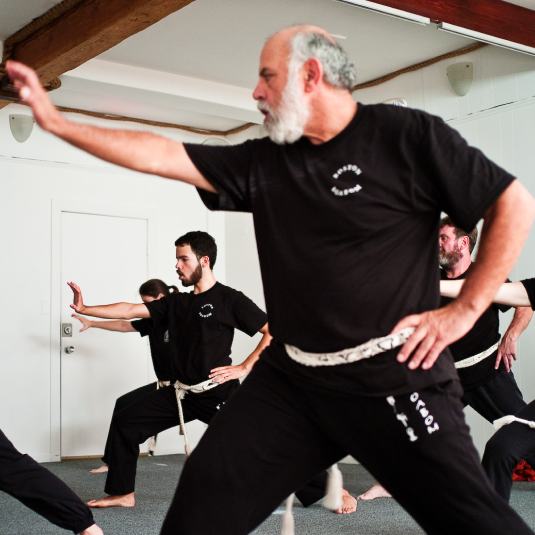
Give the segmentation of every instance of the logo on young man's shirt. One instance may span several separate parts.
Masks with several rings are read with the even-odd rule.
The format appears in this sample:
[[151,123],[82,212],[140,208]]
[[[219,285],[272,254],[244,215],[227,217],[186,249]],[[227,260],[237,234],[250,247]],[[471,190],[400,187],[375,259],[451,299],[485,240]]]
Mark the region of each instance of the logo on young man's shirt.
[[212,311],[214,308],[212,304],[206,304],[202,306],[200,311],[199,314],[201,317],[206,318],[212,316]]
[[335,195],[340,197],[355,193],[356,193],[363,188],[357,182],[355,185],[355,176],[359,176],[362,172],[360,168],[353,164],[346,165],[337,170],[332,176],[337,182],[337,184],[331,188],[331,192]]

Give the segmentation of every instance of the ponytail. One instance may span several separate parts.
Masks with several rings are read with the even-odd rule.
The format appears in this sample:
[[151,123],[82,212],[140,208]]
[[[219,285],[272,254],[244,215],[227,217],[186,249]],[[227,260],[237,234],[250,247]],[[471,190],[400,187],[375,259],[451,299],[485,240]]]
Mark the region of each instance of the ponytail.
[[141,285],[139,289],[139,294],[142,296],[147,296],[151,297],[156,298],[161,294],[168,296],[172,293],[174,294],[179,292],[178,287],[173,285],[167,286],[162,280],[158,279],[150,279]]

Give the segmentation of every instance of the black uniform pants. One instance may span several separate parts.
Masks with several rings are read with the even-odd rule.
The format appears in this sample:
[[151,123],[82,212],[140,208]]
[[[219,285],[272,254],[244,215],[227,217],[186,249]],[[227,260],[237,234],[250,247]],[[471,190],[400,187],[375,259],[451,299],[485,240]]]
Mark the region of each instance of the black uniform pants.
[[95,524],[91,511],[69,487],[53,474],[27,455],[20,453],[0,429],[0,489],[17,499],[25,505],[57,526],[78,533]]
[[[157,389],[153,383],[129,393],[117,400],[123,403],[134,398],[134,401],[121,410],[114,411],[106,448],[106,456],[109,469],[104,492],[113,495],[122,495],[134,492],[137,461],[139,454],[139,445],[149,437],[179,424],[178,410],[174,386]],[[221,402],[220,397],[205,395],[200,397],[195,394],[187,394],[182,401],[184,419],[186,423],[197,419],[208,424],[219,409]],[[304,506],[309,506],[324,497],[327,484],[327,472],[312,475],[314,476],[295,493]]]
[[418,392],[390,397],[338,396],[317,390],[306,389],[260,359],[244,383],[214,418],[202,439],[185,464],[177,490],[162,528],[162,535],[240,535],[250,533],[295,489],[349,453],[360,461],[429,534],[484,535],[525,535],[533,533],[523,521],[493,490],[482,469],[464,418],[460,383],[453,381]]
[[[512,485],[512,473],[519,461],[535,457],[535,430],[525,424],[514,422],[500,428],[491,438],[486,445],[482,463],[484,469],[498,494],[508,501],[510,497]],[[515,415],[519,418],[535,422],[535,401],[533,401]],[[528,460],[529,464],[534,467]]]
[[[156,390],[157,383],[155,382],[134,390],[117,398],[113,411],[112,418],[119,411],[124,409],[133,403]],[[109,465],[109,455],[110,433],[109,431],[105,447],[104,453],[102,460],[105,464]]]

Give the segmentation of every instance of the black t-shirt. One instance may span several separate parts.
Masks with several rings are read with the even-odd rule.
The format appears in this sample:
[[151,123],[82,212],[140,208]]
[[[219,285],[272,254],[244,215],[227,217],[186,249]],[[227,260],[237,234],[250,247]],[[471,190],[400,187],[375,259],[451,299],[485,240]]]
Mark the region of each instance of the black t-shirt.
[[152,319],[143,319],[132,321],[131,325],[139,332],[142,337],[149,336],[149,341],[155,374],[160,381],[169,381],[173,379],[173,372],[171,364],[171,355],[169,349],[169,335],[167,325],[162,325],[154,326]]
[[[209,209],[253,212],[259,255],[271,332],[277,340],[313,352],[330,352],[355,346],[375,337],[386,335],[403,316],[439,307],[439,280],[437,269],[439,219],[441,211],[447,212],[462,228],[471,229],[514,178],[485,157],[479,150],[469,147],[461,136],[438,118],[420,111],[385,105],[359,105],[357,112],[348,126],[333,139],[320,145],[313,145],[305,136],[293,144],[277,145],[267,138],[252,140],[233,147],[214,147],[186,144],[186,151],[199,171],[217,190],[216,194],[199,189],[201,197]],[[307,368],[285,358],[270,360],[275,366],[324,386],[356,392],[376,394],[406,390],[416,383],[423,386],[456,376],[449,356],[442,358],[430,371],[409,371],[407,367],[395,365],[396,350],[387,353],[388,367],[379,357],[329,370]]]
[[[476,322],[471,330],[463,337],[449,346],[450,350],[455,362],[474,356],[486,350],[500,340],[499,325],[499,311],[504,312],[512,308],[508,306],[492,303],[485,311]],[[497,349],[494,353],[475,365],[457,370],[464,390],[468,391],[484,384],[497,374],[499,370],[495,369]],[[441,280],[460,280],[466,278],[474,265],[473,262],[463,274],[455,278],[448,278],[446,272],[441,269],[440,274]],[[454,300],[446,297],[441,297],[441,308],[447,305]],[[506,369],[502,359],[499,369]]]
[[535,278],[531,278],[529,279],[521,280],[520,282],[522,283],[525,288],[528,295],[528,298],[531,304],[532,309],[535,310]]
[[[206,381],[213,368],[231,365],[230,355],[234,334],[236,328],[251,336],[257,333],[267,322],[267,315],[242,293],[217,282],[212,288],[199,294],[180,292],[146,304],[155,326],[164,325],[168,327],[173,377],[188,385],[193,385]],[[235,388],[237,381],[228,381],[219,387],[197,396],[208,394],[212,395]]]

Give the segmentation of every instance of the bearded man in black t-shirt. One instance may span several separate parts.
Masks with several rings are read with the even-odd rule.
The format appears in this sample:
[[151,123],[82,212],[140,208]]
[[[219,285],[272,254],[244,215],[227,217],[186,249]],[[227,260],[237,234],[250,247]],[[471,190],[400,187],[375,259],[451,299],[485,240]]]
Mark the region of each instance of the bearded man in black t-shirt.
[[[499,330],[499,313],[509,310],[509,306],[492,303],[483,313],[469,332],[460,339],[449,346],[464,392],[462,399],[463,405],[469,405],[490,423],[507,415],[516,414],[527,405],[510,369],[516,357],[517,340],[529,324],[533,313],[531,307],[517,307],[512,321],[501,341]],[[475,265],[471,259],[471,254],[476,246],[478,234],[477,227],[467,233],[454,224],[450,217],[441,218],[439,237],[439,259],[441,280],[461,280],[466,278]],[[391,496],[379,483],[358,498],[365,500],[372,500],[379,497]],[[454,300],[448,297],[441,297],[440,307],[445,307]],[[535,464],[535,457],[527,460],[530,465]]]
[[[328,33],[318,27],[296,26],[277,33],[265,43],[260,59],[259,81],[253,95],[262,111],[270,138],[249,140],[240,145],[224,147],[181,144],[146,133],[121,132],[68,122],[53,108],[34,71],[17,62],[6,62],[6,68],[41,128],[94,155],[120,165],[195,185],[208,208],[249,212],[253,214],[267,309],[274,339],[239,390],[220,411],[183,469],[178,489],[163,526],[162,534],[243,535],[257,527],[293,490],[349,453],[355,457],[373,474],[428,533],[533,534],[526,524],[494,491],[483,473],[463,415],[462,391],[448,346],[466,334],[485,310],[516,261],[535,215],[535,203],[521,183],[468,144],[439,118],[420,111],[384,105],[357,105],[351,95],[356,75],[345,53]],[[439,310],[439,280],[436,265],[440,212],[448,212],[462,228],[471,229],[484,216],[485,228],[478,259],[457,300]]]

